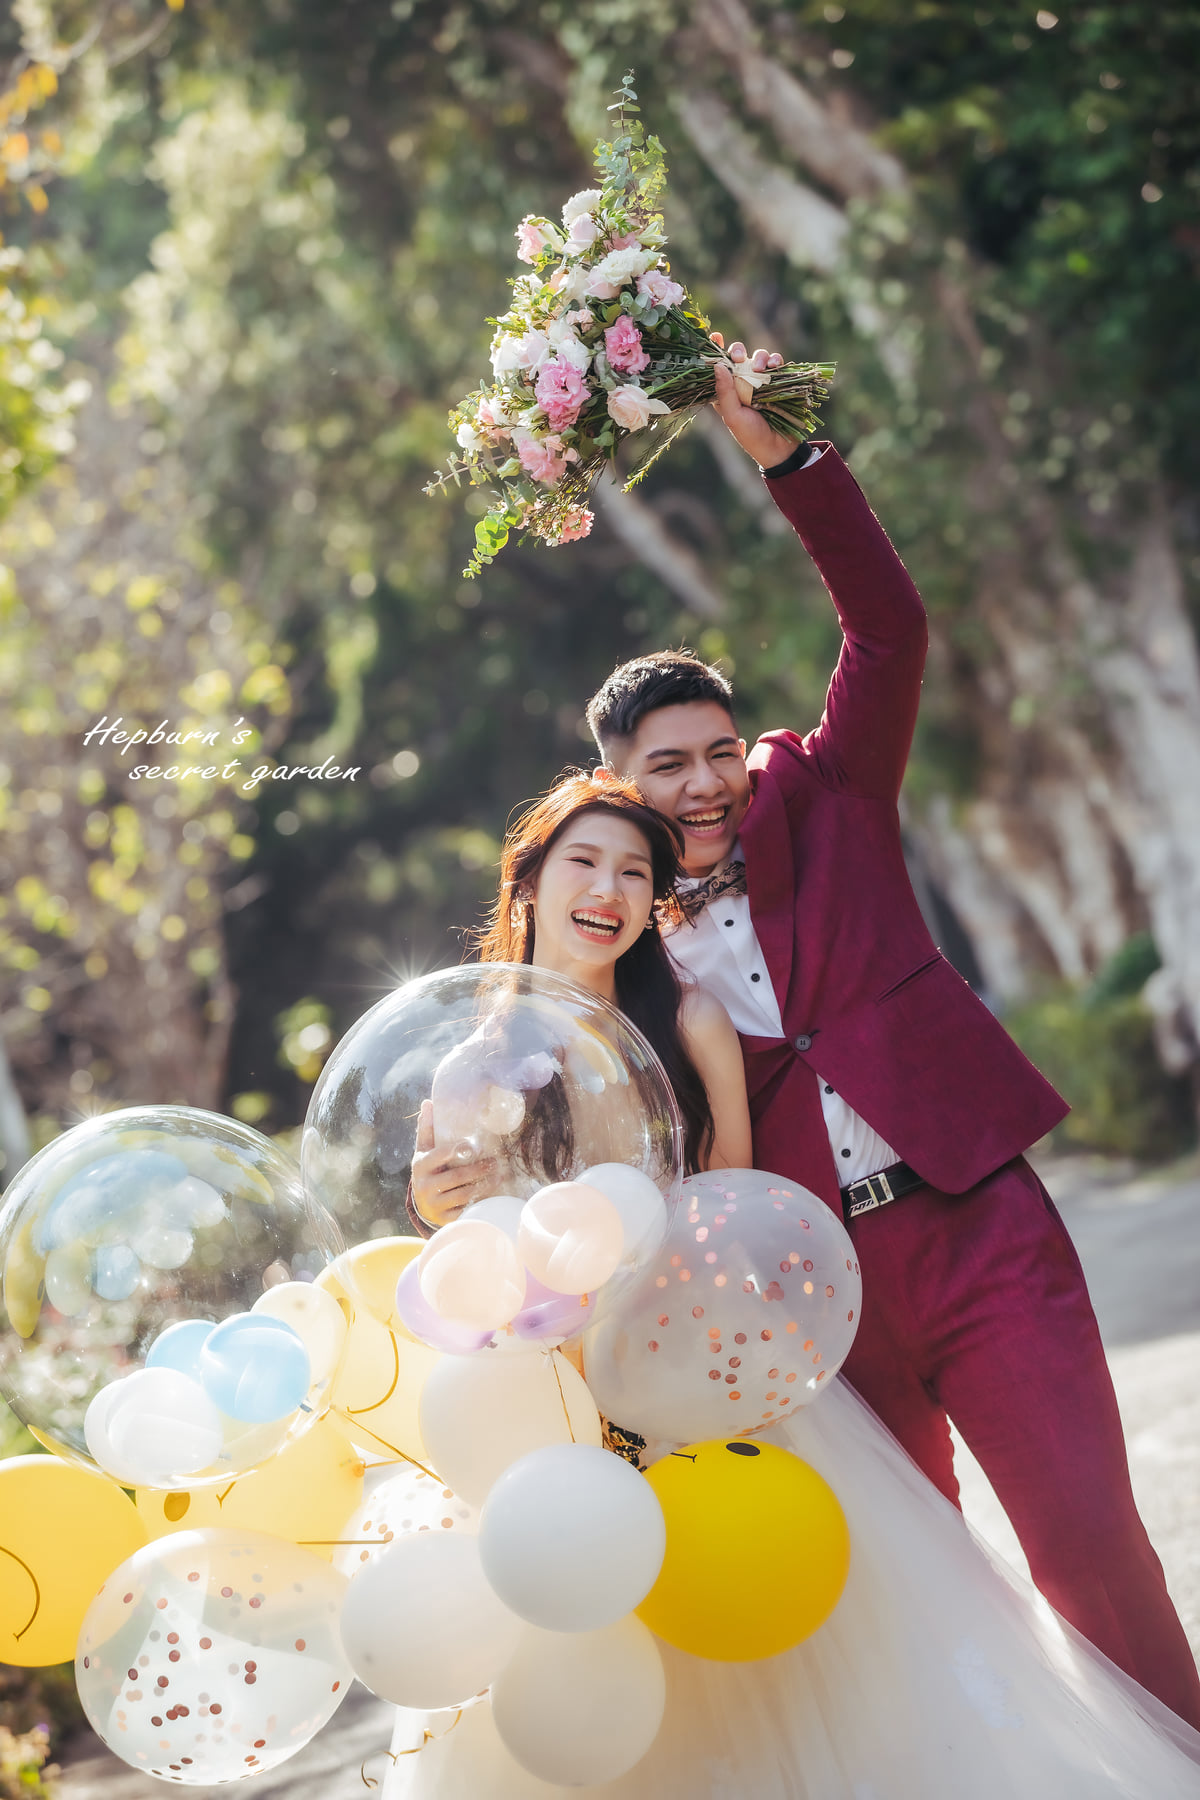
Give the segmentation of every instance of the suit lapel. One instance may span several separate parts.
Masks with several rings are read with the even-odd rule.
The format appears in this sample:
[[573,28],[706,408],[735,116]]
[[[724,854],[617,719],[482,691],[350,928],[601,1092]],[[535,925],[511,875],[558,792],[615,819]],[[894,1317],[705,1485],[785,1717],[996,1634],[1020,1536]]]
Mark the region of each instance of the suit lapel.
[[770,971],[782,1017],[785,1011],[791,977],[795,931],[794,910],[795,896],[790,837],[784,803],[777,785],[765,770],[751,770],[753,797],[739,833],[746,861],[748,897],[753,925]]

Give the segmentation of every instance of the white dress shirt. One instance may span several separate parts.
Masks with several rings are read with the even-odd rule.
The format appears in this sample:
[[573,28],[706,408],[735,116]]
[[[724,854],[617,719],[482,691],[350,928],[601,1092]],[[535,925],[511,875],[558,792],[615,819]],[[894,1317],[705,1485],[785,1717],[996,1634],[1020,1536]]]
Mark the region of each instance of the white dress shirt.
[[[723,892],[690,922],[684,921],[666,940],[668,951],[681,972],[722,1002],[737,1030],[747,1036],[785,1039],[780,1008],[752,921],[748,896]],[[817,1074],[822,1110],[841,1187],[898,1162],[897,1153]],[[683,895],[699,884],[686,879],[678,884]],[[731,859],[743,860],[740,842],[734,845]]]

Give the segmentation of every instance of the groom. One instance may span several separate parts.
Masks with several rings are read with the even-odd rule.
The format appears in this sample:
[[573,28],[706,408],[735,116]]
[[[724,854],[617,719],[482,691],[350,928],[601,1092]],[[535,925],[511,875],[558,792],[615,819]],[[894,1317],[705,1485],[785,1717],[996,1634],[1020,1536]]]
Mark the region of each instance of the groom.
[[[588,705],[588,719],[606,764],[635,779],[649,801],[679,822],[685,838],[689,920],[670,939],[674,958],[724,1002],[743,1040],[757,1165],[800,1181],[843,1214],[857,1249],[866,1296],[861,1327],[844,1372],[940,1490],[957,1502],[949,1423],[952,1417],[1013,1521],[1038,1586],[1060,1613],[1148,1690],[1200,1728],[1200,1678],[1131,1494],[1121,1423],[1083,1274],[1065,1228],[1024,1154],[1068,1109],[933,945],[905,873],[896,805],[918,707],[926,643],[925,613],[916,590],[844,462],[828,443],[795,447],[740,398],[731,373],[717,369],[717,410],[739,444],[761,464],[769,492],[815,562],[838,612],[845,640],[820,724],[809,735],[771,731],[746,755],[726,678],[686,653],[661,652],[617,667]],[[759,350],[752,361],[758,371],[782,361]]]

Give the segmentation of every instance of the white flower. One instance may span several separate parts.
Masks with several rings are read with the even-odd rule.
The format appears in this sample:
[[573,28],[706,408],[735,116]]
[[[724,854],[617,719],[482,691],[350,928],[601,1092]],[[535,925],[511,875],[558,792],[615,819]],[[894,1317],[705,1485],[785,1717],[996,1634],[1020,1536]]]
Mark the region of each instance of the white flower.
[[573,328],[573,322],[562,317],[551,322],[547,328],[547,337],[558,360],[569,364],[581,372],[586,372],[591,363],[592,353],[577,337]]
[[577,192],[565,202],[562,209],[563,226],[569,229],[577,217],[590,213],[602,197],[602,189],[588,189]]
[[631,278],[641,275],[657,258],[657,252],[632,247],[609,252],[589,273],[585,292],[609,297]]
[[465,421],[457,427],[456,440],[462,449],[471,454],[484,447],[484,440],[470,422]]
[[636,385],[631,384],[613,390],[608,397],[607,409],[609,414],[619,426],[628,431],[636,431],[644,428],[652,415],[667,414],[670,409],[666,403],[658,399],[652,398]]
[[522,370],[536,370],[552,353],[546,334],[531,328],[520,337],[510,334],[499,334],[493,343],[491,360],[494,372],[497,376]]
[[563,302],[582,301],[591,290],[591,278],[592,272],[575,262],[569,269],[564,267],[554,272],[550,284],[558,299]]

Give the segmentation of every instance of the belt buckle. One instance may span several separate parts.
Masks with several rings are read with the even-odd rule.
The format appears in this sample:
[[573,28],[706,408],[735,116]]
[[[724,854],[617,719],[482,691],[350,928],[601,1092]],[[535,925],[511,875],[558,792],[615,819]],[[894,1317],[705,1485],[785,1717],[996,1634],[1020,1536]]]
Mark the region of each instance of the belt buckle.
[[850,1191],[853,1195],[857,1189],[866,1189],[866,1195],[860,1198],[856,1196],[850,1200],[847,1212],[848,1218],[854,1218],[891,1202],[895,1197],[886,1173],[880,1172],[851,1184]]

